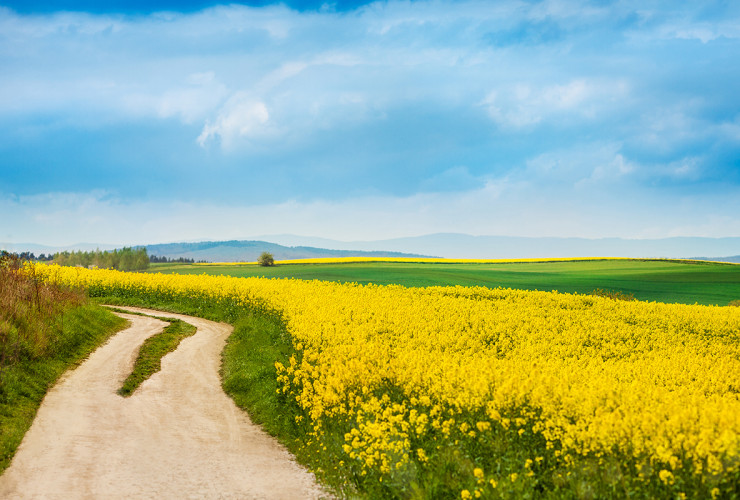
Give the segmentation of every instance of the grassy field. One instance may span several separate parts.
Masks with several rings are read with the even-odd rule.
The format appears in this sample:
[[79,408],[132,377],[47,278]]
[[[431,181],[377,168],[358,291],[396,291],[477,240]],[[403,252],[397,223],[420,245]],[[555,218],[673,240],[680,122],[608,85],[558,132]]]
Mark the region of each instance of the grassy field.
[[740,298],[740,265],[717,263],[656,260],[604,260],[594,261],[483,264],[379,263],[297,264],[279,264],[273,267],[261,267],[253,264],[231,265],[153,264],[149,272],[221,275],[241,277],[295,278],[299,279],[382,284],[398,284],[411,287],[440,286],[452,285],[498,287],[532,290],[589,293],[597,288],[612,290],[634,295],[638,300],[707,305],[725,305]]

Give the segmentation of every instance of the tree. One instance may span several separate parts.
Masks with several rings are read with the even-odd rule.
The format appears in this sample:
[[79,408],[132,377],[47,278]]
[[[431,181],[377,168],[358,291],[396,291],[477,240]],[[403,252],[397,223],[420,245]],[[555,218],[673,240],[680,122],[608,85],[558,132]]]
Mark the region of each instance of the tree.
[[266,267],[270,266],[274,266],[274,259],[272,254],[268,252],[262,252],[257,261],[260,266]]

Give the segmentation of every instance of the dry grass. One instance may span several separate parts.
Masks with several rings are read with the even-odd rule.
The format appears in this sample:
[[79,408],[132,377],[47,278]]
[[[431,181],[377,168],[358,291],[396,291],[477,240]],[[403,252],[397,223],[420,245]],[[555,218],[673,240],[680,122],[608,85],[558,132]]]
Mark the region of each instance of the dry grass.
[[23,260],[11,255],[5,254],[0,257],[0,380],[2,380],[2,372],[6,367],[27,359],[36,359],[49,353],[60,339],[63,329],[63,313],[71,307],[78,306],[85,302],[86,298],[83,292],[68,289],[44,283],[36,276],[33,266],[24,266]]

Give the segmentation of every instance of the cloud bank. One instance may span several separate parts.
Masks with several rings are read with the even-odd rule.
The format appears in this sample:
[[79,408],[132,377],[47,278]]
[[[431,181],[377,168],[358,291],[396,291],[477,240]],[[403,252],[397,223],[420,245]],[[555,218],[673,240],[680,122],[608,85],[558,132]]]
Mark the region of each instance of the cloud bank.
[[[740,46],[740,7],[722,1],[680,6],[670,2],[557,0],[543,1],[387,1],[345,10],[295,10],[279,3],[263,7],[217,6],[194,12],[156,12],[151,14],[23,13],[0,7],[0,156],[0,195],[11,218],[3,218],[1,238],[63,239],[72,234],[75,241],[158,241],[205,237],[214,238],[263,233],[292,232],[344,239],[359,227],[378,238],[452,230],[481,234],[656,237],[676,234],[722,236],[739,235],[740,211],[733,210],[740,195],[740,97],[735,90],[740,68],[735,62]],[[121,209],[134,219],[155,221],[182,232],[182,237],[136,223],[124,239],[104,238],[106,219],[121,221]],[[86,222],[53,236],[65,216]],[[255,227],[254,213],[271,222],[269,228]],[[58,219],[54,224],[30,214],[35,210]]]

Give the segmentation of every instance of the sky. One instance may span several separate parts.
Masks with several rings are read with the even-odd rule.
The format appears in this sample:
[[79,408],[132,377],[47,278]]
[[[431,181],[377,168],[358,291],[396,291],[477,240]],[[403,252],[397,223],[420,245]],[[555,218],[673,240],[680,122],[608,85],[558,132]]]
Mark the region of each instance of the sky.
[[127,245],[181,241],[240,239],[263,234],[294,234],[345,240],[371,240],[447,232],[478,235],[651,238],[677,236],[740,237],[740,1],[683,2],[638,0],[448,1],[309,1],[221,3],[212,1],[0,1],[0,244],[70,245],[83,242]]

